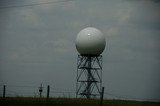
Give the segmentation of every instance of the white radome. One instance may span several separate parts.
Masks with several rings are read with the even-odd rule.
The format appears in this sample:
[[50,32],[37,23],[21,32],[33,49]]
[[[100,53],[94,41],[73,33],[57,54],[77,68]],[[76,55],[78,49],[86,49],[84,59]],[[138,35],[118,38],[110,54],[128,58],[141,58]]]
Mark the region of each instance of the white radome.
[[76,48],[78,52],[82,55],[100,55],[103,51],[105,49],[106,41],[104,36],[101,31],[95,28],[91,27],[88,27],[84,29],[79,32],[76,39]]

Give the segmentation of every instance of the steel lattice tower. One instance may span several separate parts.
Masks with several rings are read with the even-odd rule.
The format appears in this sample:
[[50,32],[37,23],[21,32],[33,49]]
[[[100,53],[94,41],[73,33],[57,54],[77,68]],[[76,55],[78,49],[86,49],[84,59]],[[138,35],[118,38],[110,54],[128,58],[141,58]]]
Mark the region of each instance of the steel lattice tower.
[[80,96],[85,97],[88,99],[96,97],[101,95],[102,83],[102,55],[78,55],[77,62],[77,75],[76,92],[76,97]]

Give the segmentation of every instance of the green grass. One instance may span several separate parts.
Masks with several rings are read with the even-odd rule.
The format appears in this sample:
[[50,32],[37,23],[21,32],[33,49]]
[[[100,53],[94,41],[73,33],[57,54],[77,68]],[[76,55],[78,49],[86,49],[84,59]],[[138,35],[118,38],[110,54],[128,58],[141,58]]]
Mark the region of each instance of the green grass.
[[[47,102],[46,98],[41,98],[25,97],[7,97],[7,99],[6,97],[4,101],[3,98],[0,98],[0,106],[100,106],[100,100],[93,99],[91,100],[83,99],[79,99],[63,98],[50,98]],[[136,101],[120,100],[104,100],[103,105],[104,106],[160,106],[160,102],[154,102],[140,101]]]

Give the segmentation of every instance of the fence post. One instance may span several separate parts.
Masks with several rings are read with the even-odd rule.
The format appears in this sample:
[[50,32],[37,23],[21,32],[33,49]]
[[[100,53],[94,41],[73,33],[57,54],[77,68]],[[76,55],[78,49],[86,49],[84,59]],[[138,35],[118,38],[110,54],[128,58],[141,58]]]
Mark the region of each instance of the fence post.
[[47,89],[47,101],[49,99],[50,87],[48,84]]
[[6,91],[6,85],[4,85],[3,88],[3,99],[5,99]]
[[103,100],[104,91],[104,87],[102,87],[101,97],[100,106],[102,106]]

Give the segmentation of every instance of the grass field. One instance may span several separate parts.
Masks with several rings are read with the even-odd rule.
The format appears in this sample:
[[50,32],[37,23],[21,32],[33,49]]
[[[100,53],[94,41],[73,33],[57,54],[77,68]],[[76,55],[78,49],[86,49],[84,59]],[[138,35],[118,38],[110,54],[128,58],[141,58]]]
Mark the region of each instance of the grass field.
[[[100,100],[93,99],[93,100],[82,99],[78,99],[62,98],[50,98],[47,102],[46,98],[40,98],[24,97],[8,97],[4,99],[2,98],[0,98],[0,106],[100,106]],[[103,106],[160,106],[160,102],[154,102],[140,101],[136,101],[120,100],[104,100],[103,102]]]

